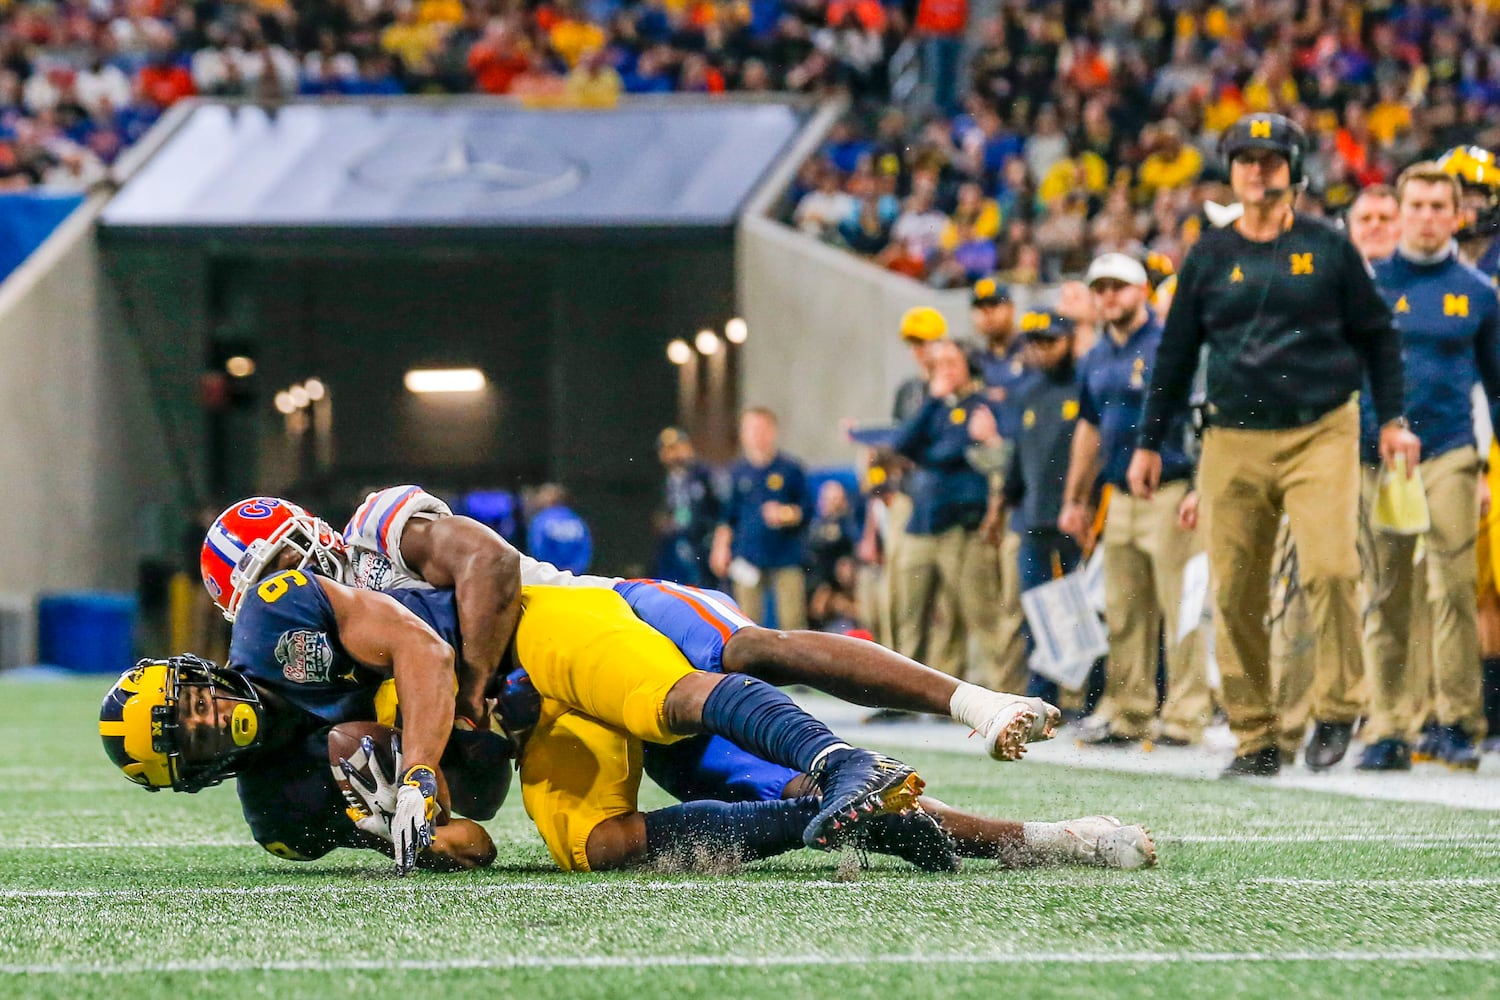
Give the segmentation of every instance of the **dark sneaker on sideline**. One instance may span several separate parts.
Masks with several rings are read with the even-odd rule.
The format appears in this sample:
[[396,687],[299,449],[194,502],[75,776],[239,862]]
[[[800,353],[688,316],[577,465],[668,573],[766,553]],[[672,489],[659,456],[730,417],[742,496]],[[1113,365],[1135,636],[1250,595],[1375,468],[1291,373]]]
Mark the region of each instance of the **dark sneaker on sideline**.
[[914,806],[926,784],[914,769],[899,760],[862,749],[833,751],[811,776],[822,794],[822,808],[804,830],[803,839],[806,847],[823,850],[835,850],[854,839],[859,827],[872,816],[883,813],[897,813]]
[[1320,720],[1315,723],[1305,751],[1305,760],[1309,769],[1316,771],[1329,769],[1341,762],[1347,752],[1351,740],[1353,727],[1352,723],[1325,722]]
[[1405,771],[1411,769],[1412,763],[1410,746],[1406,741],[1393,738],[1387,738],[1368,745],[1363,752],[1355,769],[1365,771]]
[[1281,757],[1279,749],[1275,747],[1269,747],[1262,750],[1238,756],[1219,775],[1226,778],[1241,777],[1267,777],[1279,775],[1281,767]]
[[1480,762],[1480,754],[1462,726],[1458,725],[1438,726],[1434,749],[1433,760],[1451,769],[1460,770],[1476,770]]

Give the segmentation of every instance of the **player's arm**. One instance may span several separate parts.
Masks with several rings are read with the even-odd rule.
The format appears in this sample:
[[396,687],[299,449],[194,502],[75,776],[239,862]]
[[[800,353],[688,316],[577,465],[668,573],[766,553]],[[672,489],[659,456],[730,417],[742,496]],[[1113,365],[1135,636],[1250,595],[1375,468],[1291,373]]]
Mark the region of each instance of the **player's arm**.
[[417,863],[419,867],[440,871],[466,871],[490,866],[495,860],[497,852],[492,839],[482,826],[470,819],[456,818],[435,830],[433,841],[426,851],[419,856]]
[[454,722],[455,652],[432,628],[388,595],[375,591],[352,589],[326,579],[319,580],[335,618],[339,642],[349,656],[370,668],[394,677],[402,716],[403,748],[406,768],[421,764],[436,772]]
[[513,636],[520,612],[520,556],[516,549],[490,528],[467,517],[452,516],[434,519],[414,519],[407,523],[400,539],[402,560],[426,581],[436,587],[454,589],[463,644],[457,701],[460,713],[481,728],[485,717],[484,693],[499,670],[504,653]]
[[1201,319],[1201,291],[1199,282],[1201,247],[1189,254],[1179,275],[1178,292],[1168,316],[1153,368],[1140,426],[1138,449],[1159,454],[1173,416],[1186,410],[1205,332]]

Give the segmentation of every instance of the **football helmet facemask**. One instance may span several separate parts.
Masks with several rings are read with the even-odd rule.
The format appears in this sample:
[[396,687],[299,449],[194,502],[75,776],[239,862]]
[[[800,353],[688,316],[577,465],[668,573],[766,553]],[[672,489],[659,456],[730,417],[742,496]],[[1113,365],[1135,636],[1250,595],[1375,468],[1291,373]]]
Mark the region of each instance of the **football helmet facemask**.
[[[102,701],[99,729],[106,753],[130,780],[152,791],[168,788],[192,793],[236,775],[238,762],[264,743],[264,703],[248,678],[238,672],[189,654],[159,660],[143,659],[116,681]],[[179,701],[195,687],[204,688],[208,698],[231,701],[230,732],[234,747],[207,761],[188,761],[183,756],[182,724],[178,712]]]
[[[204,585],[227,620],[233,621],[245,596],[268,570],[307,569],[343,582],[346,566],[342,537],[326,522],[315,517],[296,504],[274,497],[253,497],[235,503],[217,517],[207,533],[199,561]],[[301,557],[294,565],[279,565],[282,555],[290,549]]]

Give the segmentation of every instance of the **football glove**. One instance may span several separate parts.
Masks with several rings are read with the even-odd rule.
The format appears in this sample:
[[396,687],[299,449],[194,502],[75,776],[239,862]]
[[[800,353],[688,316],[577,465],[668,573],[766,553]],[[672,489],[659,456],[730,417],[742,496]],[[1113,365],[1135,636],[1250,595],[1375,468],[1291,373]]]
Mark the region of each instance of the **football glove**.
[[[348,805],[347,813],[358,829],[392,843],[391,822],[396,810],[397,790],[393,774],[387,774],[378,759],[372,739],[368,736],[361,738],[360,747],[351,758],[340,758],[338,762],[339,771],[349,786],[343,793]],[[370,777],[366,778],[363,772],[367,767]],[[399,771],[399,757],[396,766]]]
[[439,807],[437,802],[438,786],[436,774],[430,766],[418,764],[404,769],[397,789],[395,811],[391,823],[391,828],[397,875],[405,875],[415,870],[418,854],[432,844],[435,824]]

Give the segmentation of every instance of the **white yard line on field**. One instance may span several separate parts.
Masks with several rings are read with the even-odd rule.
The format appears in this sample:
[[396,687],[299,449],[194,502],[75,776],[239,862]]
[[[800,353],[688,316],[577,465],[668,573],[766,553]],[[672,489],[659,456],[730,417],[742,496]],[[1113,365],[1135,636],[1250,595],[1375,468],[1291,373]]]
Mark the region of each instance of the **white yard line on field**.
[[[555,879],[496,884],[396,882],[394,878],[387,882],[371,880],[350,884],[319,884],[287,886],[239,886],[145,887],[137,889],[0,889],[0,900],[141,900],[147,898],[291,896],[309,894],[325,897],[353,893],[363,900],[379,895],[456,894],[471,896],[553,893],[590,896],[603,894],[725,892],[732,886],[738,895],[752,889],[782,893],[789,881],[799,891],[823,890],[856,891],[866,895],[887,885],[892,892],[909,893],[912,885],[874,881],[794,880],[747,884],[723,879],[617,883]],[[1150,875],[1121,875],[1120,888],[1174,892],[1184,887],[1228,887],[1250,885],[1331,888],[1451,889],[1500,886],[1500,877],[1375,878],[1332,879],[1272,876],[1241,879],[1175,875],[1168,881],[1154,881]],[[1049,888],[1076,890],[1089,887],[1073,878],[994,870],[995,880],[1009,879],[1028,889]],[[946,883],[937,880],[931,884],[941,889]]]
[[807,955],[746,956],[740,955],[504,956],[460,957],[427,960],[315,959],[257,962],[240,959],[210,959],[85,966],[74,964],[0,964],[0,975],[98,976],[174,973],[363,971],[367,972],[538,969],[640,969],[686,967],[768,968],[772,967],[900,965],[910,967],[1054,964],[1075,965],[1150,965],[1188,963],[1213,964],[1278,962],[1364,964],[1479,962],[1500,962],[1500,950],[1414,949],[1409,950],[1248,951],[1230,952],[1015,952]]

